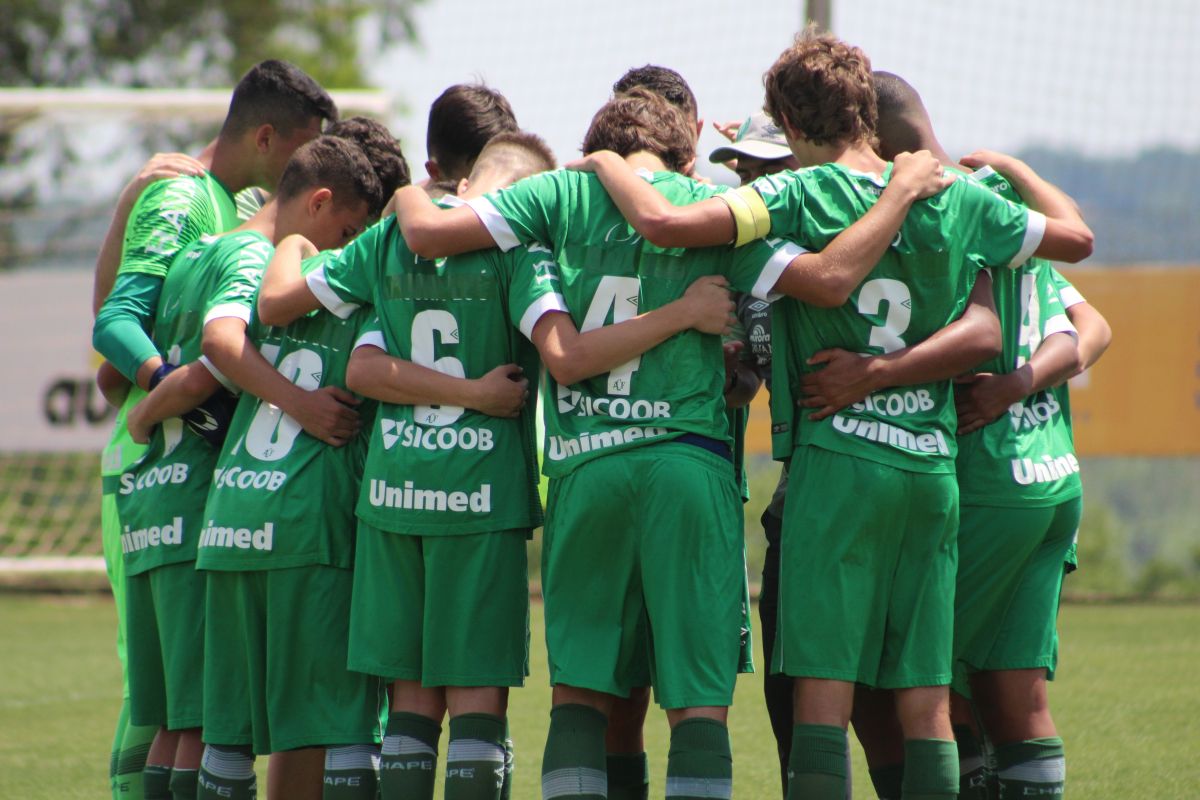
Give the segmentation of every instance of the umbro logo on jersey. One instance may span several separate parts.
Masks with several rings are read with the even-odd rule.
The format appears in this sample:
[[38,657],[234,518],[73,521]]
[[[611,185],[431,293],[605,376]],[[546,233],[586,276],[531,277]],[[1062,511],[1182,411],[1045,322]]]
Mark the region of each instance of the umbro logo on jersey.
[[640,241],[642,237],[626,223],[622,222],[613,225],[605,234],[604,241],[634,245]]
[[765,301],[757,300],[747,305],[750,311],[757,313],[761,313],[767,311],[771,305]]

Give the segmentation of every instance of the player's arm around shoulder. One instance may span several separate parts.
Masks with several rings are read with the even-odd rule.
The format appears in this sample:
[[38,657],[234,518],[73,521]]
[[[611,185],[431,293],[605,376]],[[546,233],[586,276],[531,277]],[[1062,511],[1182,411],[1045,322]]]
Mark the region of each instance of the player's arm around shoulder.
[[308,284],[302,272],[302,260],[318,255],[317,248],[301,234],[292,234],[281,240],[276,247],[263,275],[257,301],[257,311],[259,318],[264,324],[274,326],[285,326],[307,313],[320,307],[320,301]]
[[220,383],[203,363],[195,361],[173,369],[160,380],[150,393],[133,407],[127,415],[127,423],[130,434],[135,442],[148,443],[153,428],[165,420],[174,417],[180,417],[201,405],[220,388]]
[[[1037,247],[1031,254],[1044,258],[1071,263],[1079,262],[1091,255],[1094,248],[1094,234],[1083,219],[1077,206],[1069,196],[1042,178],[1026,163],[1015,157],[993,151],[981,150],[963,157],[962,164],[975,168],[990,165],[1008,179],[1021,197],[1038,216],[1030,219],[1030,227],[1044,224]],[[1024,262],[1029,253],[1013,261],[1015,265]]]
[[[914,202],[940,193],[954,182],[954,178],[945,175],[941,165],[928,151],[899,154],[895,160],[891,178],[877,201],[863,216],[843,231],[819,252],[802,252],[792,260],[776,282],[774,292],[787,295],[818,307],[835,308],[844,305],[892,244]],[[737,193],[744,196],[751,190],[743,189]]]
[[737,233],[731,207],[720,195],[683,206],[676,206],[636,173],[623,157],[612,151],[597,151],[567,165],[568,169],[594,172],[623,216],[640,235],[653,245],[664,248],[717,246],[733,242]]
[[408,248],[418,255],[429,259],[440,258],[492,247],[496,244],[491,234],[473,209],[465,206],[441,208],[433,203],[422,187],[411,185],[397,190],[392,200],[401,234]]

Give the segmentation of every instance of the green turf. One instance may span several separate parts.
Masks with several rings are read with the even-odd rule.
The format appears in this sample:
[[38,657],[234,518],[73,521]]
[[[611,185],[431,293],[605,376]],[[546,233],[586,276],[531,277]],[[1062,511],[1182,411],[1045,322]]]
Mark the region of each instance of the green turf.
[[[1193,675],[1200,658],[1200,606],[1072,605],[1064,608],[1061,627],[1063,642],[1060,678],[1051,689],[1051,702],[1068,750],[1068,796],[1079,798],[1194,798],[1200,795],[1200,768],[1195,753],[1200,741],[1200,695]],[[112,644],[114,619],[111,601],[96,596],[66,597],[0,594],[0,798],[7,800],[98,798],[106,796],[106,772],[113,725],[119,705],[120,682]],[[757,676],[744,676],[731,717],[737,798],[770,798],[776,795],[778,775]],[[539,608],[535,608],[533,662],[529,688],[514,693],[511,706],[517,756],[516,799],[538,798],[538,774],[549,701]],[[647,727],[655,797],[660,795],[665,766],[666,726],[661,714],[652,711]],[[855,753],[856,798],[872,797],[860,757]]]

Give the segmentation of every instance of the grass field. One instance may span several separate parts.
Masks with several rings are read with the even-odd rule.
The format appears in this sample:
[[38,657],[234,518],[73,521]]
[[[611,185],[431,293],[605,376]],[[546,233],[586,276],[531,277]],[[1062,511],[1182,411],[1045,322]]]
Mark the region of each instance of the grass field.
[[[1059,680],[1052,687],[1051,700],[1068,750],[1068,796],[1093,800],[1112,798],[1200,798],[1200,694],[1194,672],[1200,662],[1200,607],[1153,605],[1068,605],[1061,616],[1063,651]],[[106,771],[113,724],[119,703],[120,680],[113,646],[114,610],[110,600],[96,595],[61,596],[0,593],[0,799],[57,800],[107,797]],[[742,677],[731,719],[735,760],[735,796],[745,799],[777,796],[778,774],[757,675]],[[516,799],[538,798],[538,777],[549,703],[539,607],[535,607],[532,674],[527,688],[512,695],[511,717],[517,748]],[[652,711],[647,731],[652,762],[653,796],[660,796],[665,765],[666,725],[661,714]],[[859,753],[855,755],[855,798],[873,797]]]

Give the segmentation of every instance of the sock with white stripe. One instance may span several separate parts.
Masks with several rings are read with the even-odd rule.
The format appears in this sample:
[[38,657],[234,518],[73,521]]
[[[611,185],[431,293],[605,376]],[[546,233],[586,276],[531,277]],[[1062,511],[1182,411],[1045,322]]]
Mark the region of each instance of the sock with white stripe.
[[619,754],[609,753],[606,757],[606,768],[608,779],[608,800],[648,800],[649,792],[649,775],[647,753]]
[[1057,737],[1027,740],[998,746],[996,750],[1000,800],[1027,797],[1054,797],[1063,795],[1065,780],[1065,757],[1062,739]]
[[447,754],[445,792],[445,800],[499,800],[504,780],[505,756],[505,720],[501,717],[480,713],[469,713],[452,717],[449,724],[449,742]]
[[959,785],[959,770],[958,749],[955,742],[941,739],[910,739],[905,741],[905,767],[901,797],[905,800],[954,800],[958,797]]
[[326,747],[323,796],[323,800],[375,800],[377,793],[380,749],[377,745],[364,744]]
[[960,777],[959,800],[988,800],[988,766],[980,739],[968,725],[954,725],[953,730],[957,745]]
[[561,798],[607,800],[607,778],[605,766],[605,733],[608,719],[599,710],[580,704],[562,704],[552,708],[550,725],[543,759],[541,780],[543,800],[555,800]]
[[808,724],[797,724],[793,726],[792,745],[788,768],[788,800],[844,800],[846,792],[848,743],[846,730],[839,726]]
[[146,765],[143,771],[143,800],[171,800],[170,785],[171,767],[162,765]]
[[728,729],[726,725],[717,720],[705,718],[689,718],[677,723],[671,731],[665,790],[665,796],[670,800],[691,800],[695,798],[732,798],[732,761]]
[[222,746],[208,744],[204,749],[199,772],[197,798],[201,800],[254,800],[257,794],[255,758],[249,747]]
[[436,776],[437,750],[441,729],[438,722],[421,715],[405,712],[392,712],[389,716],[386,732],[381,749],[380,776],[379,783],[383,800],[432,800]]
[[175,800],[196,800],[198,789],[198,769],[184,769],[172,768],[170,782],[171,797]]

